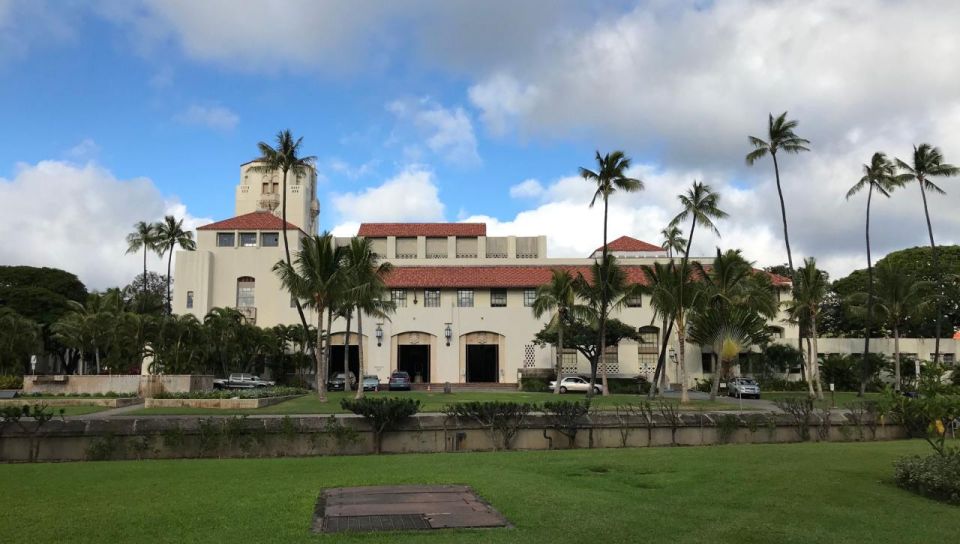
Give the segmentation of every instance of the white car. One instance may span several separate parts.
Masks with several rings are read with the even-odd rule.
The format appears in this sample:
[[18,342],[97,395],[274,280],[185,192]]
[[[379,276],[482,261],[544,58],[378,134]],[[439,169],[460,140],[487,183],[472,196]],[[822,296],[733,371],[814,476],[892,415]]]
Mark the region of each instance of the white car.
[[759,384],[753,379],[744,377],[738,377],[728,381],[727,396],[740,398],[753,397],[760,400],[761,393]]
[[[590,382],[578,376],[574,376],[570,377],[561,378],[559,390],[561,394],[574,391],[579,392],[588,392],[590,388]],[[595,394],[602,394],[603,390],[601,384],[594,384],[594,390]],[[556,386],[556,381],[551,381],[549,384],[549,388],[552,392]]]

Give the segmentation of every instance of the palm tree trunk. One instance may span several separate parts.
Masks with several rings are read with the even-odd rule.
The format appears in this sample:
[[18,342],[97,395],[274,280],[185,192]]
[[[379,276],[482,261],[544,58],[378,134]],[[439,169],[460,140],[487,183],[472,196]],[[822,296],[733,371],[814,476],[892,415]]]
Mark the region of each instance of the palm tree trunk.
[[792,253],[789,240],[785,203],[782,190],[780,179],[778,163],[775,153],[771,153],[774,162],[776,183],[777,187],[781,211],[784,234],[784,238],[788,259],[788,264],[791,274],[791,280],[793,279],[794,269],[792,259]]
[[145,313],[145,308],[147,285],[147,253],[148,247],[145,241],[144,244],[143,271],[142,281],[143,279],[141,294],[140,311],[141,315]]
[[168,261],[167,275],[166,282],[166,314],[170,316],[172,312],[171,289],[171,275],[172,255],[174,250],[174,246],[171,246],[169,250]]
[[666,382],[666,374],[665,370],[666,362],[666,354],[669,342],[672,334],[673,323],[672,318],[669,324],[665,323],[661,346],[653,381],[648,396],[649,400],[655,398],[657,390],[657,386],[661,381]]
[[[808,388],[808,394],[810,398],[815,398],[815,393],[810,363],[810,354],[808,350],[804,350],[804,336],[801,331],[798,335],[798,347],[801,357],[801,369],[803,377],[807,384]],[[807,338],[807,343],[809,346],[809,338]]]
[[344,387],[344,392],[351,392],[351,385],[349,380],[350,374],[349,360],[350,346],[349,342],[350,338],[351,330],[352,311],[347,311],[346,318],[346,326],[343,344],[344,348],[344,374],[345,378]]
[[687,381],[685,365],[685,332],[682,314],[677,322],[678,349],[679,355],[678,365],[680,373],[681,403],[685,404],[689,402],[689,396],[687,388]]
[[935,349],[933,363],[939,362],[940,349],[941,327],[942,301],[943,288],[942,283],[942,277],[940,269],[938,251],[934,239],[925,191],[923,178],[918,178],[921,190],[925,216],[931,248],[935,279],[936,280],[935,329]]
[[[607,196],[604,194],[604,210],[603,243],[601,274],[601,311],[599,329],[600,327],[600,355],[599,362],[603,395],[606,396],[610,394],[608,386],[605,357],[606,353],[606,327],[608,307],[607,290],[608,281],[607,280],[607,257],[608,253],[607,242],[608,212],[608,203]],[[588,394],[592,395],[594,391],[595,377],[592,378]]]
[[[283,238],[285,257],[287,265],[292,267],[292,264],[287,231],[287,181],[288,169],[284,168],[282,172],[281,216],[283,224],[281,229]],[[300,320],[304,331],[305,337],[309,338],[309,328],[301,303],[297,297],[293,297],[298,314]]]
[[327,326],[325,334],[324,332],[325,342],[323,349],[324,351],[324,357],[326,362],[325,373],[323,378],[325,382],[329,375],[332,358],[332,322],[333,308],[328,306],[327,309]]
[[894,346],[895,384],[895,390],[898,394],[901,390],[901,382],[902,384],[899,339],[899,329],[897,324],[895,323],[893,327],[894,339]]
[[718,353],[713,353],[712,358],[714,364],[713,375],[710,398],[711,401],[715,400],[719,391],[719,386],[721,379],[723,361],[719,357]]
[[554,395],[560,395],[560,384],[562,373],[562,362],[564,345],[563,330],[564,329],[563,324],[562,315],[558,310],[558,349],[556,365],[557,374],[556,375],[556,384],[553,391]]
[[317,366],[317,374],[316,378],[317,382],[318,400],[321,402],[327,402],[325,377],[326,373],[326,352],[322,349],[323,331],[321,326],[323,317],[324,308],[319,305],[318,310],[317,344],[318,348],[314,350],[314,356]]
[[363,377],[365,370],[363,352],[362,315],[362,311],[358,306],[357,313],[358,341],[358,361],[359,371],[357,389],[355,398],[360,399],[364,398]]
[[868,193],[865,234],[868,265],[868,289],[867,308],[865,328],[864,350],[861,365],[861,374],[860,387],[858,396],[862,397],[865,395],[868,376],[868,367],[869,347],[872,331],[872,320],[874,289],[870,239],[870,211],[873,188],[873,184],[871,182]]
[[822,386],[819,373],[818,348],[817,323],[817,319],[816,315],[811,315],[812,356],[811,368],[814,379],[817,399],[823,400],[823,395]]

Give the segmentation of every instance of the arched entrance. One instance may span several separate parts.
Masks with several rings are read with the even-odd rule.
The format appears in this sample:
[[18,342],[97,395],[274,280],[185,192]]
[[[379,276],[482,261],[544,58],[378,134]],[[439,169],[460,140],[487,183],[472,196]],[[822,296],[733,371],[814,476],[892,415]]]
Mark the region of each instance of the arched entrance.
[[501,358],[504,352],[504,336],[495,332],[483,331],[478,331],[462,335],[460,339],[461,351],[461,373],[466,383],[497,383],[501,381]]
[[392,355],[392,368],[409,373],[413,383],[431,383],[431,372],[436,350],[436,336],[425,332],[412,331],[394,335],[393,340],[394,349]]
[[[362,375],[360,365],[358,335],[351,331],[347,345],[344,345],[345,333],[341,332],[332,334],[330,340],[330,359],[328,367],[328,376],[332,377],[338,373],[344,372],[344,363],[346,358],[348,362],[349,369],[359,381]],[[368,350],[367,336],[363,335],[363,345],[365,358],[367,358]]]

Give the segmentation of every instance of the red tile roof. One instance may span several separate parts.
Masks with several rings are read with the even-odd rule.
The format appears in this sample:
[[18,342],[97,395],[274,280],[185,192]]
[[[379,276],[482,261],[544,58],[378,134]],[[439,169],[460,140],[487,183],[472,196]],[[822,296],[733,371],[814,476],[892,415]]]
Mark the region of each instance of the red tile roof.
[[[575,276],[578,272],[589,278],[591,266],[587,265],[500,265],[496,266],[421,266],[395,267],[386,279],[387,287],[398,288],[513,288],[536,287],[549,282],[552,269],[565,269]],[[646,278],[639,265],[630,266],[621,265],[626,272],[628,281],[632,283],[646,284]],[[771,275],[773,284],[779,286],[789,285],[789,281],[781,276]]]
[[[198,227],[198,230],[281,230],[284,224],[283,220],[268,211],[257,211]],[[286,230],[298,230],[297,226],[287,222],[286,225]]]
[[[664,248],[627,236],[622,236],[607,243],[608,251],[635,252],[665,252]],[[604,246],[600,246],[594,252],[601,252]]]
[[399,236],[411,237],[416,236],[486,236],[486,224],[482,223],[361,223],[357,236],[374,237]]

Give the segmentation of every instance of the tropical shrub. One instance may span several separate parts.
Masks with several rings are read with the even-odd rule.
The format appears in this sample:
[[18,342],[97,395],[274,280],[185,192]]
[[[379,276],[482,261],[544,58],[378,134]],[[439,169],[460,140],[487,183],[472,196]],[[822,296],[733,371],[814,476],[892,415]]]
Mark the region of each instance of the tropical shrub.
[[896,484],[900,487],[930,498],[948,503],[960,505],[960,450],[955,449],[944,455],[930,455],[926,457],[914,456],[902,458],[896,461],[894,477]]
[[22,376],[10,375],[0,375],[0,390],[5,389],[22,389],[23,385],[23,380]]
[[552,392],[549,388],[549,382],[553,380],[539,377],[521,377],[521,388],[523,391],[534,392]]
[[477,422],[488,432],[495,450],[499,448],[510,449],[513,439],[519,431],[527,415],[538,408],[534,404],[524,403],[492,401],[488,402],[471,402],[451,404],[446,406],[444,410],[448,417],[471,420]]
[[374,435],[374,447],[377,454],[381,453],[382,441],[382,434],[387,431],[393,430],[399,423],[418,412],[421,406],[420,400],[396,397],[365,397],[360,399],[341,399],[341,407],[365,418],[372,428]]
[[588,421],[587,417],[590,411],[590,398],[582,402],[578,401],[572,402],[565,401],[551,402],[545,402],[542,407],[549,426],[568,438],[568,448],[574,448],[577,433]]
[[608,386],[610,393],[617,394],[646,394],[650,388],[650,383],[645,376],[638,376],[634,378],[608,378]]
[[231,390],[198,391],[190,392],[162,392],[155,395],[155,398],[162,399],[230,399],[234,398],[247,399],[254,399],[301,395],[308,393],[307,389],[288,387],[271,387],[269,388],[262,388]]

